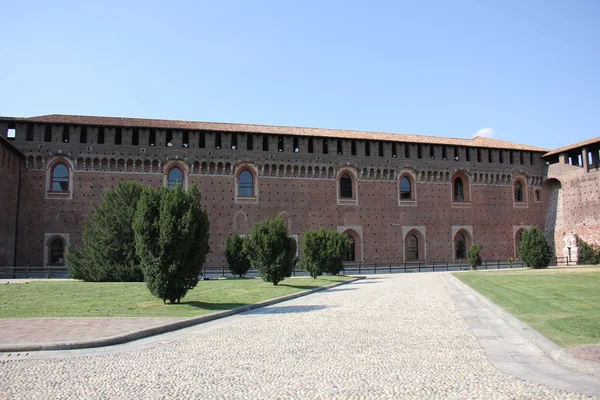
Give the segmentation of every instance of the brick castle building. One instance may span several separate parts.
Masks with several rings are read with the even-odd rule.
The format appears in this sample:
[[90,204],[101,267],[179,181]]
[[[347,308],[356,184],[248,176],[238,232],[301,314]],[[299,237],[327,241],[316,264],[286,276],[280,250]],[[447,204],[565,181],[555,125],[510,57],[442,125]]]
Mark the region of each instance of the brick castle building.
[[398,264],[408,261],[453,262],[466,258],[466,251],[473,242],[484,244],[483,258],[503,260],[518,256],[519,233],[534,224],[543,229],[557,256],[577,258],[576,236],[600,245],[600,137],[555,151],[486,138],[463,139],[308,128],[66,115],[50,115],[28,118],[0,117],[0,267],[61,265],[66,247],[80,244],[84,221],[104,192],[122,181],[136,181],[152,187],[198,184],[211,222],[211,250],[206,265],[214,267],[224,265],[223,243],[232,232],[248,234],[253,224],[267,216],[282,215],[290,232],[301,244],[304,231],[321,227],[347,233],[354,243],[347,262]]

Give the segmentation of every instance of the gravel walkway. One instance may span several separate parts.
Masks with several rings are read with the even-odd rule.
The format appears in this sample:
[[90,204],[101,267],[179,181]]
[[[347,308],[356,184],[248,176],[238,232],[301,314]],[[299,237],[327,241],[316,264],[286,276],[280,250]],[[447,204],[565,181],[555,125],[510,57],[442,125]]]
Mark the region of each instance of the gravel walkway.
[[369,279],[248,313],[234,323],[217,329],[207,329],[192,338],[144,350],[92,357],[8,361],[0,363],[0,397],[15,398],[318,398],[470,398],[493,399],[589,398],[585,396],[524,381],[502,373],[495,369],[460,315],[437,274],[402,274]]

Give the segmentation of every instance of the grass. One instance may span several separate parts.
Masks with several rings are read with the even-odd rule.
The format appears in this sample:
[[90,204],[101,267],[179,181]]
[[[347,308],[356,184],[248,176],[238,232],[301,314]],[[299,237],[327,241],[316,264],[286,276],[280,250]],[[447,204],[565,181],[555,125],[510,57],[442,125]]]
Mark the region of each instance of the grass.
[[509,271],[473,272],[453,274],[459,279],[484,295],[507,311],[528,324],[559,346],[566,347],[600,343],[600,267],[595,267],[576,268]]
[[181,304],[164,306],[162,300],[151,296],[144,283],[93,283],[74,281],[56,282],[33,281],[28,284],[18,284],[0,285],[0,318],[82,317],[192,317],[229,309],[339,282],[351,278],[336,276],[324,276],[315,280],[311,278],[288,278],[276,286],[258,279],[233,279],[202,281],[181,300]]

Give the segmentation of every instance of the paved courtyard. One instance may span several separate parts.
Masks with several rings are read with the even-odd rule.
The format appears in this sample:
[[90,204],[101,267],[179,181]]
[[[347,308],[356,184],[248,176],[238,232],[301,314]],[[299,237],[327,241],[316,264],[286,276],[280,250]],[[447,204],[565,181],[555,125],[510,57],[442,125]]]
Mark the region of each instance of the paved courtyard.
[[586,396],[522,380],[499,371],[489,361],[487,355],[459,312],[438,273],[393,275],[375,277],[194,328],[194,334],[184,338],[137,350],[90,356],[0,361],[0,397],[11,398],[350,398],[470,398],[493,399],[588,398]]

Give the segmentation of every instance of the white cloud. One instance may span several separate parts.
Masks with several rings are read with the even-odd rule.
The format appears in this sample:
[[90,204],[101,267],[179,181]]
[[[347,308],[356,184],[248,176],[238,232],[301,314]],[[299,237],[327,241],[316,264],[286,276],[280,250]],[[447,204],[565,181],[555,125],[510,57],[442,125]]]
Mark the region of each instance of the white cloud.
[[483,128],[479,130],[473,135],[473,137],[477,137],[477,136],[489,138],[493,137],[496,133],[492,128]]

